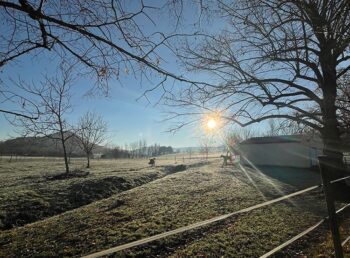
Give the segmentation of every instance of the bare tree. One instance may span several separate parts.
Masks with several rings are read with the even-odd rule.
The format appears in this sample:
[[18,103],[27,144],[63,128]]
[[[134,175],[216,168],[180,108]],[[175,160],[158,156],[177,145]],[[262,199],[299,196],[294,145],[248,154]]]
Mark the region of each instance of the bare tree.
[[168,104],[181,107],[192,107],[207,112],[219,110],[227,121],[244,126],[270,119],[291,120],[320,132],[324,143],[324,154],[334,158],[334,162],[340,167],[343,163],[340,138],[342,131],[337,100],[339,96],[339,81],[350,69],[350,10],[349,1],[297,0],[275,0],[257,1],[240,0],[232,2],[217,0],[218,18],[227,21],[226,26],[222,26],[222,30],[212,30],[187,40],[184,44],[183,50],[179,51],[179,56],[189,70],[209,73],[213,83],[204,85],[191,85],[177,94],[171,93]]
[[236,128],[232,128],[226,133],[225,133],[223,138],[224,142],[223,142],[226,147],[227,151],[233,154],[237,154],[238,152],[238,144],[245,140],[246,140],[252,137],[257,137],[261,136],[261,134],[248,127],[243,128],[234,127]]
[[339,119],[340,127],[345,131],[347,135],[350,135],[350,75],[348,72],[345,76],[338,81],[339,85],[339,94],[337,100],[337,105],[339,108]]
[[75,155],[81,156],[83,153],[82,148],[77,143],[77,139],[75,135],[73,135],[73,133],[76,134],[75,130],[77,129],[75,128],[74,127],[74,131],[70,132],[72,133],[72,137],[67,140],[66,143],[66,150],[68,158],[69,165],[71,162],[71,158]]
[[24,117],[20,117],[12,121],[13,124],[21,129],[21,133],[25,136],[46,137],[60,143],[62,149],[65,165],[65,170],[68,175],[69,171],[69,166],[67,148],[67,142],[74,134],[71,127],[65,118],[66,115],[72,111],[71,100],[71,90],[73,79],[67,69],[62,68],[57,74],[56,77],[44,77],[46,79],[37,84],[33,85],[20,81],[17,85],[27,96],[36,106],[38,108],[40,116],[36,119],[29,119]]
[[192,149],[190,146],[187,150],[187,152],[189,156],[189,160],[193,159],[192,158]]
[[131,142],[129,146],[130,146],[131,159],[132,158],[136,158],[137,156],[138,142]]
[[210,136],[203,136],[202,138],[201,136],[200,143],[200,148],[201,154],[202,152],[205,156],[205,159],[208,160],[208,157],[210,149],[212,145],[212,140]]
[[280,134],[287,135],[302,135],[306,136],[306,135],[310,136],[315,135],[320,135],[319,131],[309,127],[304,124],[298,123],[296,121],[290,120],[282,120],[284,121],[279,121],[278,127],[278,131]]
[[224,143],[226,147],[226,155],[232,154],[236,154],[238,149],[238,144],[243,140],[242,135],[238,132],[232,131],[234,132],[227,133],[224,137]]
[[106,133],[107,129],[107,125],[105,121],[103,121],[102,116],[92,112],[86,112],[80,119],[78,123],[77,130],[76,129],[77,139],[78,143],[83,151],[85,152],[87,160],[87,168],[91,167],[90,166],[90,158],[92,155],[94,149],[105,140]]
[[[164,3],[156,3],[152,6],[145,4],[143,0],[134,1],[130,3],[129,1],[80,0],[70,1],[20,0],[18,1],[0,1],[0,56],[0,69],[10,62],[20,61],[23,56],[35,56],[44,54],[46,59],[49,55],[71,64],[76,64],[76,71],[81,74],[96,78],[96,86],[108,94],[108,80],[112,78],[118,80],[123,77],[132,74],[148,79],[154,74],[159,76],[154,88],[161,87],[169,78],[181,81],[188,81],[184,77],[170,72],[166,67],[165,62],[160,55],[159,51],[169,48],[169,40],[178,35],[159,31],[154,17],[158,15],[157,11],[163,12]],[[1,107],[0,112],[24,117],[37,118],[37,113],[31,114],[19,109],[15,110],[7,110]],[[8,100],[15,96],[22,99],[26,99],[25,94],[13,92],[9,86],[3,99]],[[174,3],[165,9],[172,10],[179,19],[175,9],[180,1],[168,1]]]
[[279,125],[278,125],[276,120],[274,119],[269,119],[268,122],[268,128],[266,132],[265,133],[266,136],[276,136],[280,134]]
[[146,139],[143,139],[140,141],[141,143],[142,157],[146,157],[147,155],[147,143]]

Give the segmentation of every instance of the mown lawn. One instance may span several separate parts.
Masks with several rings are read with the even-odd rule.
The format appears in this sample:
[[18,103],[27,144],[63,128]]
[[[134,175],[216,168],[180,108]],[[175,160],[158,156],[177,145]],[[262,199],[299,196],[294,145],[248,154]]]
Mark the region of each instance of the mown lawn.
[[[221,168],[221,161],[216,160],[205,166],[191,168],[114,195],[109,198],[85,206],[26,226],[1,232],[0,239],[0,256],[17,257],[39,256],[43,257],[80,256],[139,239],[247,207],[295,191],[295,186],[284,183],[252,169],[231,167]],[[321,219],[326,213],[322,194],[318,190],[311,193],[242,215],[233,217],[206,227],[174,236],[139,247],[116,253],[115,257],[189,257],[258,257]],[[309,250],[312,242],[303,241],[295,248],[291,248],[282,253],[280,257],[295,257],[302,254],[299,250]]]

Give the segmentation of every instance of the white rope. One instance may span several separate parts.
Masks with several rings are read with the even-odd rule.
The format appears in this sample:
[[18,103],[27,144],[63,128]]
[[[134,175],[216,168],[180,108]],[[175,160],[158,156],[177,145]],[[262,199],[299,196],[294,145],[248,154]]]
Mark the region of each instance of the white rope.
[[349,236],[342,242],[342,246],[343,246],[350,240],[350,236]]
[[[328,219],[328,215],[327,217],[321,220],[314,225],[310,227],[294,237],[280,245],[268,252],[261,256],[259,257],[262,258],[266,258],[274,254],[282,249],[287,246],[291,244],[297,240],[304,236],[315,229]],[[347,204],[338,210],[337,209],[336,214],[340,213],[348,207],[350,206],[350,202],[349,204]],[[350,237],[349,237],[341,244],[343,245],[348,241]]]
[[260,258],[266,258],[274,254],[297,240],[310,232],[322,224],[325,220],[326,219],[322,219],[322,220],[307,229],[289,240],[278,246],[267,253],[263,254],[265,255],[260,256]]
[[259,208],[273,204],[295,196],[314,190],[322,186],[320,185],[316,185],[290,194],[262,203],[227,214],[219,216],[206,220],[192,224],[173,230],[142,239],[125,244],[114,247],[98,252],[82,257],[85,258],[94,258],[109,255],[113,253],[127,249],[145,244],[153,241],[162,239],[166,237],[185,232],[194,229],[207,225],[211,224],[218,221],[224,220],[235,215],[249,212]]
[[330,183],[334,183],[348,179],[350,179],[350,176],[346,176],[346,177],[341,178],[331,181],[330,182]]
[[[92,258],[99,257],[111,254],[120,251],[134,247],[165,238],[166,237],[181,233],[204,226],[219,221],[224,220],[235,215],[244,213],[276,203],[295,196],[311,191],[318,188],[323,185],[316,185],[294,193],[277,198],[272,200],[249,207],[238,211],[223,215],[199,222],[173,230],[142,239],[125,244],[114,247],[98,252],[82,257],[85,258]],[[268,256],[274,253],[300,238],[316,228],[325,221],[323,220],[289,240],[285,243],[275,248],[265,255],[269,254]],[[331,183],[335,183],[340,181],[345,180],[350,178],[350,176],[341,178],[331,181]],[[266,255],[261,257],[267,257]],[[345,207],[341,208],[344,209]]]

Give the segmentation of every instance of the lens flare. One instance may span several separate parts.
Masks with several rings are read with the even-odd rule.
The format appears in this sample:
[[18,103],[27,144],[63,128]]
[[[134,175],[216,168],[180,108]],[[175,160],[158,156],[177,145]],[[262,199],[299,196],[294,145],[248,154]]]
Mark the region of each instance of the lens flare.
[[208,129],[212,129],[216,128],[217,124],[217,123],[214,119],[210,119],[209,121],[208,119],[207,125]]
[[205,134],[210,135],[216,135],[220,134],[221,129],[223,125],[223,121],[220,112],[212,112],[204,114],[201,120],[201,127]]

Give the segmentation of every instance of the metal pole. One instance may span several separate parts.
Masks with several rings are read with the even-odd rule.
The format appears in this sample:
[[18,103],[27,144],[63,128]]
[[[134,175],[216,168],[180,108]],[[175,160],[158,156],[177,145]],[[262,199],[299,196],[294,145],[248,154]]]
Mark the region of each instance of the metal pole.
[[330,175],[332,172],[330,168],[330,164],[332,164],[332,158],[325,156],[319,156],[319,163],[322,180],[323,185],[323,189],[325,196],[328,211],[330,230],[331,228],[333,242],[336,258],[343,258],[343,252],[340,237],[336,214],[332,189],[330,183],[331,179]]

